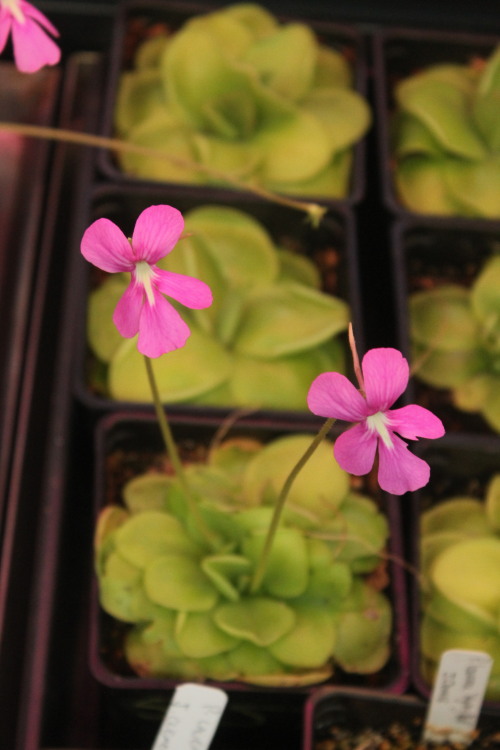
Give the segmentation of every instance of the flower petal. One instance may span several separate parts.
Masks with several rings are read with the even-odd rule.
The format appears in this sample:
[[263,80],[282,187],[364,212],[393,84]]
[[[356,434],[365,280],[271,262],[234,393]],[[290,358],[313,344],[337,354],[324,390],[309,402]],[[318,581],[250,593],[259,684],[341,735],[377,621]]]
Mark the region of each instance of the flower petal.
[[195,309],[200,309],[208,307],[212,304],[213,299],[210,287],[202,281],[187,275],[171,272],[161,269],[155,268],[154,286],[161,292],[190,308]]
[[36,22],[27,17],[24,23],[20,23],[14,20],[12,27],[12,37],[14,53],[14,57],[16,65],[21,72],[32,73],[37,71],[45,65],[54,65],[58,63],[61,56],[61,52],[59,47]]
[[190,334],[190,329],[176,310],[160,293],[155,293],[155,302],[153,306],[146,302],[142,309],[139,326],[138,351],[152,359],[184,346]]
[[86,260],[102,270],[109,272],[115,272],[132,271],[135,266],[130,245],[124,234],[113,222],[106,218],[101,218],[91,224],[84,233],[81,243],[81,251]]
[[139,327],[141,312],[144,302],[144,291],[141,286],[133,282],[131,282],[117,304],[113,316],[113,321],[121,336],[128,338],[135,336],[139,332]]
[[376,434],[367,430],[365,424],[361,423],[349,429],[338,437],[335,442],[334,449],[334,454],[337,461],[341,468],[350,473],[359,476],[366,474],[370,471],[374,463],[377,444],[377,438]]
[[409,491],[414,491],[428,483],[430,475],[430,467],[424,460],[410,452],[406,443],[393,433],[392,437],[393,443],[391,448],[386,447],[383,442],[379,440],[379,460],[378,481],[381,488],[391,494],[401,495]]
[[184,220],[180,210],[168,205],[154,205],[147,208],[139,215],[134,228],[132,239],[132,246],[135,260],[146,260],[152,265],[165,256],[172,250],[182,234],[184,227]]
[[327,372],[319,375],[311,384],[307,397],[308,408],[315,414],[326,417],[338,419],[350,422],[357,422],[366,418],[367,412],[366,401],[355,387],[344,375],[334,372]]
[[8,13],[6,9],[0,7],[0,54],[5,47],[8,38],[11,31],[12,23],[12,16]]
[[407,361],[398,350],[391,348],[376,348],[368,351],[362,359],[362,369],[367,403],[371,412],[386,411],[405,390],[409,379],[409,366]]
[[389,411],[385,413],[389,420],[388,427],[393,431],[405,438],[416,440],[420,437],[429,438],[438,438],[443,436],[445,432],[444,427],[440,419],[429,410],[418,405],[409,405],[398,409]]
[[54,36],[58,37],[59,33],[55,26],[51,23],[49,19],[38,9],[30,3],[21,0],[21,10],[26,16],[31,18],[47,30]]

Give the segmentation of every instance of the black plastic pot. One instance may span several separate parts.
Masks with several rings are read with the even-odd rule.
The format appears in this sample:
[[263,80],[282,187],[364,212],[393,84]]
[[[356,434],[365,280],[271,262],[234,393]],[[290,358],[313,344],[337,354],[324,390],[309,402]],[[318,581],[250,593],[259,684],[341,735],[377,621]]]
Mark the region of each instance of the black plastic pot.
[[[471,286],[486,261],[496,253],[500,239],[500,223],[462,220],[458,219],[448,222],[437,219],[424,221],[408,218],[395,222],[392,233],[392,244],[393,284],[395,303],[394,317],[397,326],[398,346],[410,360],[410,341],[408,297],[413,293],[449,283],[467,287]],[[442,419],[448,431],[474,433],[495,434],[480,415],[459,410],[453,405],[449,390],[434,388],[413,377],[404,396],[407,403],[417,402],[431,409]]]
[[[500,473],[500,438],[479,436],[449,435],[439,441],[421,447],[417,452],[431,466],[431,478],[429,484],[413,495],[411,503],[411,558],[416,571],[419,569],[420,549],[420,517],[423,512],[450,498],[467,496],[479,499],[484,499],[485,488],[494,474]],[[420,626],[422,610],[421,601],[421,590],[414,575],[412,585],[411,608],[412,637],[411,660],[412,682],[419,694],[425,697],[430,696],[431,686],[425,675],[420,646],[421,641]],[[500,710],[500,701],[490,702],[486,705]]]
[[[121,650],[120,641],[126,631],[110,617],[101,611],[98,603],[96,583],[92,586],[90,649],[90,668],[95,678],[103,686],[108,699],[120,715],[140,717],[144,705],[164,707],[173,688],[178,682],[170,679],[146,678],[134,675],[127,665],[115,657]],[[119,490],[114,480],[105,473],[111,459],[114,468],[112,477],[120,475],[120,460],[129,476],[133,470],[139,471],[164,452],[156,420],[139,415],[115,414],[104,418],[98,425],[96,451],[96,493],[97,511],[109,502],[118,502]],[[353,675],[337,670],[333,679],[341,684],[372,686],[391,693],[402,693],[407,685],[407,667],[408,645],[405,611],[405,592],[402,562],[401,534],[398,505],[395,499],[373,490],[373,485],[365,482],[358,489],[370,494],[388,515],[391,532],[389,547],[390,560],[388,569],[390,577],[388,593],[394,612],[391,656],[385,667],[374,675]],[[230,706],[237,714],[229,719],[229,725],[250,710],[255,713],[251,748],[257,746],[259,725],[267,726],[274,733],[273,725],[275,721],[286,723],[286,711],[293,715],[313,688],[264,689],[235,683],[229,683],[221,686],[230,693]],[[173,427],[177,440],[190,446],[209,444],[220,424],[214,420],[193,417],[189,420],[174,420]],[[243,435],[268,440],[285,433],[311,431],[308,426],[300,423],[285,426],[247,418],[235,423],[229,435]],[[158,720],[160,713],[152,713],[152,719]],[[278,706],[285,712],[280,719]]]
[[[109,137],[113,134],[113,126],[117,87],[121,71],[131,67],[131,58],[137,41],[134,37],[134,28],[161,23],[165,24],[174,31],[181,27],[185,21],[194,16],[212,10],[214,6],[208,4],[172,2],[168,0],[133,0],[121,4],[117,9],[110,59],[110,65],[102,130],[102,134]],[[292,19],[288,18],[282,20],[304,20],[324,43],[343,53],[353,68],[355,89],[361,94],[366,94],[367,74],[367,63],[362,36],[354,26],[338,24],[330,22],[306,19]],[[355,204],[363,197],[365,177],[364,170],[364,144],[362,140],[356,147],[351,177],[351,188],[346,200],[329,200],[322,198],[318,199],[320,203],[336,204]],[[145,183],[151,186],[159,183],[136,178],[125,173],[120,169],[108,152],[102,152],[99,165],[106,178],[115,182]],[[215,201],[228,196],[234,189],[214,187],[212,193]],[[177,183],[174,188],[179,197],[191,194],[192,189],[189,185]]]
[[[323,747],[327,747],[332,728],[359,736],[365,730],[375,730],[388,736],[388,731],[396,724],[406,730],[415,747],[419,746],[426,710],[426,703],[412,696],[384,696],[374,691],[352,690],[330,688],[317,691],[307,702],[304,714],[304,733],[303,750],[319,750]],[[491,711],[484,711],[481,715],[478,725],[480,737],[497,731],[499,716]],[[403,742],[397,732],[390,737],[389,743]]]
[[[139,213],[148,206],[157,203],[165,203],[173,205],[184,213],[199,206],[213,204],[241,210],[260,223],[277,244],[294,248],[317,264],[321,273],[324,289],[347,302],[350,306],[351,316],[359,347],[363,351],[363,321],[360,297],[359,274],[356,247],[354,218],[350,209],[332,209],[317,230],[308,224],[301,212],[270,202],[257,201],[250,199],[243,201],[234,193],[223,200],[215,201],[210,190],[180,195],[164,188],[120,186],[99,186],[89,197],[81,223],[88,226],[92,221],[103,216],[115,222],[129,236]],[[87,297],[89,290],[99,282],[89,263],[80,258],[81,278],[74,292],[74,304],[78,306],[78,327],[75,338],[75,393],[91,414],[134,408],[151,410],[151,405],[113,400],[104,391],[98,392],[89,385],[89,372],[96,369],[97,360],[86,345]],[[221,417],[227,416],[234,407],[196,406],[179,402],[168,406],[170,412],[177,414],[199,414]],[[308,418],[316,423],[318,419],[306,411],[306,393],[304,393],[304,412],[280,409],[259,409],[257,413],[265,420],[303,420]],[[346,361],[349,367],[347,335],[341,337],[346,351]],[[79,246],[74,248],[74,253],[80,255]]]
[[[403,205],[396,193],[393,177],[394,157],[391,145],[391,135],[392,121],[395,111],[394,88],[400,81],[431,65],[447,63],[466,64],[477,58],[488,56],[499,42],[498,37],[457,31],[439,31],[396,27],[391,29],[378,29],[373,36],[375,113],[377,128],[380,169],[384,200],[388,208],[398,216],[424,216],[424,214],[415,214]],[[442,217],[445,222],[455,220]],[[481,219],[487,224],[489,219]],[[454,23],[451,16],[450,24]]]

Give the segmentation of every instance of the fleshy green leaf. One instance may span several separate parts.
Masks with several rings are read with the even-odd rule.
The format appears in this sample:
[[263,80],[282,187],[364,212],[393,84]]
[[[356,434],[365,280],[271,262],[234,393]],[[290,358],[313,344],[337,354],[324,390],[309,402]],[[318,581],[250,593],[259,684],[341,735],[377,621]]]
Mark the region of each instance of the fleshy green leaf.
[[282,602],[273,599],[262,597],[252,597],[236,602],[226,603],[218,606],[214,614],[214,620],[219,627],[231,635],[259,646],[269,646],[292,629],[296,620],[294,610]]
[[165,607],[183,612],[206,612],[214,607],[219,597],[218,593],[208,578],[202,571],[199,564],[193,559],[183,554],[166,554],[160,557],[156,557],[147,567],[144,575],[144,589],[152,601]]
[[185,221],[185,232],[192,232],[227,282],[238,288],[265,284],[275,280],[278,274],[279,262],[273,240],[262,224],[243,211],[223,206],[208,205],[191,210],[187,215]]
[[233,601],[237,601],[240,597],[240,593],[237,585],[239,580],[243,577],[248,578],[251,568],[251,563],[249,559],[240,555],[232,554],[222,554],[205,557],[201,564],[202,569],[222,596]]
[[443,80],[425,73],[406,79],[397,86],[396,97],[402,109],[421,120],[450,153],[471,159],[481,159],[487,154],[484,143],[477,132],[471,125],[469,116],[470,102],[470,89],[455,80]]
[[324,127],[329,136],[332,152],[341,151],[351,146],[361,138],[368,129],[371,123],[371,114],[370,109],[365,100],[356,92],[349,89],[325,87],[312,92],[303,100],[302,105],[305,110],[316,118]]
[[174,553],[193,555],[197,554],[198,548],[187,536],[180,522],[172,516],[166,513],[155,511],[148,511],[130,517],[128,521],[117,529],[115,537],[116,548],[120,555],[132,564],[142,569],[146,567],[158,557]]
[[444,285],[434,289],[413,294],[410,299],[411,335],[413,340],[423,346],[427,346],[431,351],[435,349],[441,352],[467,352],[476,348],[477,340],[477,325],[471,310],[468,290],[457,285]]
[[145,474],[138,475],[127,482],[122,491],[122,496],[125,504],[131,513],[138,513],[149,510],[158,511],[164,511],[168,509],[168,491],[173,479],[163,474],[150,472]]
[[254,134],[254,142],[261,148],[264,157],[262,167],[262,179],[266,182],[294,182],[311,178],[328,165],[332,151],[330,145],[330,138],[324,127],[315,117],[304,111],[298,109],[286,117],[274,118],[270,120],[259,130]]
[[244,62],[251,66],[264,84],[279,95],[293,101],[299,101],[311,87],[315,70],[316,62],[317,44],[312,30],[304,24],[298,23],[290,23],[277,29],[274,33],[265,36],[249,47],[243,57]]
[[334,658],[345,671],[363,674],[372,673],[382,668],[390,656],[389,636],[392,628],[392,612],[388,601],[384,595],[362,582],[358,582],[356,586],[357,591],[352,600],[352,604],[340,615],[337,625],[337,636],[334,649]]
[[[267,562],[267,566],[261,585],[261,590],[270,595],[285,599],[300,596],[306,588],[308,581],[308,562],[307,549],[304,537],[299,531],[289,528],[280,528],[276,532]],[[253,534],[244,541],[242,547],[244,555],[250,559],[255,566],[260,559],[267,534]]]
[[127,288],[128,281],[124,275],[116,275],[108,278],[98,287],[89,294],[87,306],[87,338],[89,345],[96,356],[104,362],[109,362],[122,344],[123,340],[112,320],[115,307]]
[[247,302],[234,344],[235,351],[244,355],[265,359],[279,357],[299,352],[319,344],[346,329],[349,317],[348,305],[342,300],[292,282],[283,282],[278,285],[255,292]]
[[454,202],[461,207],[461,214],[494,219],[500,215],[500,156],[491,155],[490,157],[480,162],[463,162],[449,160],[443,173],[449,194]]
[[[349,477],[337,464],[333,455],[332,444],[328,441],[324,441],[317,448],[296,478],[290,489],[287,502],[289,507],[304,508],[320,518],[326,518],[335,513],[347,493],[349,485]],[[242,492],[251,504],[257,504],[262,497],[274,502],[286,478],[293,467],[311,443],[311,437],[307,435],[292,435],[279,438],[266,446],[257,456],[250,461],[244,474]]]
[[177,628],[176,637],[177,642],[182,652],[185,656],[197,659],[213,656],[226,652],[238,645],[238,639],[233,637],[216,626],[210,612],[191,612],[182,618],[182,624]]
[[[192,327],[190,339],[184,347],[154,361],[154,368],[161,399],[166,403],[182,401],[208,391],[227,380],[230,373],[230,357],[217,341]],[[135,339],[131,339],[123,342],[120,348],[110,364],[108,379],[110,393],[113,399],[151,403],[151,393],[142,355],[137,350]]]
[[270,646],[270,653],[280,661],[291,667],[301,669],[311,669],[318,668],[325,664],[331,656],[334,649],[336,637],[336,626],[332,615],[314,606],[298,605],[294,607],[297,618],[292,630]]
[[414,155],[404,159],[398,166],[394,174],[397,192],[403,204],[412,211],[433,215],[452,215],[458,212],[458,206],[449,195],[445,178],[446,159],[442,157],[431,157],[420,155]]

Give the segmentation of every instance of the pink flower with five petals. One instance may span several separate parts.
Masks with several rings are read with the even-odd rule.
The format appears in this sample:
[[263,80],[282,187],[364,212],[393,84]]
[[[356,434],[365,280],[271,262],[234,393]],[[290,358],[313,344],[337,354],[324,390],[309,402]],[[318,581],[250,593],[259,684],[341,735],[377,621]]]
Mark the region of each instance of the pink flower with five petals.
[[445,434],[443,424],[432,412],[418,405],[410,405],[395,409],[390,408],[405,390],[409,379],[409,367],[407,361],[398,350],[391,348],[370,349],[363,358],[361,369],[361,385],[364,393],[359,391],[344,375],[334,372],[323,373],[314,380],[310,388],[307,399],[309,408],[314,414],[355,423],[355,425],[340,435],[335,441],[334,454],[339,465],[348,472],[357,476],[367,474],[372,468],[378,450],[378,479],[380,487],[388,492],[399,495],[418,489],[428,482],[430,474],[429,464],[410,452],[405,441],[401,439],[438,438]]
[[54,65],[59,62],[61,54],[59,47],[50,37],[47,32],[56,37],[60,35],[57,30],[42,12],[24,0],[0,0],[0,54],[5,47],[8,37],[12,34],[14,58],[17,68],[22,72],[33,73],[46,65]]
[[120,334],[126,338],[132,338],[139,332],[138,351],[152,359],[182,347],[190,334],[190,329],[177,311],[162,295],[167,295],[189,308],[200,309],[210,306],[212,302],[212,294],[208,285],[198,279],[158,268],[157,262],[171,252],[181,235],[184,227],[183,216],[176,208],[166,205],[155,205],[146,209],[138,216],[132,237],[129,241],[115,223],[105,218],[98,219],[84,233],[81,244],[81,252],[90,263],[107,272],[131,272],[131,282],[115,308],[113,320]]

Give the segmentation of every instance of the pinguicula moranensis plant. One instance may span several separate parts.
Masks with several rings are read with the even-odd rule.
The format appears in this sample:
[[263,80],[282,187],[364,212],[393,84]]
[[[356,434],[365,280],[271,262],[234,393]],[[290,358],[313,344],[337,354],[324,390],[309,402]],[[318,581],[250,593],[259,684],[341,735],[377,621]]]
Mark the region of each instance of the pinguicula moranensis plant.
[[[403,493],[428,481],[424,461],[408,459],[403,438],[438,437],[444,433],[439,419],[421,407],[390,408],[402,392],[408,379],[408,365],[399,352],[390,348],[368,351],[360,368],[352,335],[351,342],[361,394],[339,373],[325,373],[313,381],[307,400],[318,413],[328,417],[316,436],[289,434],[263,445],[254,441],[228,441],[209,451],[206,462],[183,465],[155,387],[154,368],[146,354],[145,358],[156,410],[173,470],[170,475],[147,472],[128,482],[123,489],[124,504],[104,507],[98,522],[95,544],[101,603],[109,613],[130,626],[124,650],[132,667],[140,674],[181,678],[236,680],[272,685],[308,684],[329,678],[336,665],[349,672],[370,673],[380,670],[390,656],[392,613],[387,597],[368,578],[383,558],[389,525],[374,500],[353,489],[345,467],[360,475],[371,470],[377,448],[382,459],[378,479],[389,491]],[[140,251],[129,268],[136,291],[131,301],[135,325],[126,331],[133,336],[143,307],[156,304],[157,295],[144,293],[143,275],[138,281],[134,263],[143,262],[150,247],[156,248],[149,261],[160,257],[160,245],[166,242],[171,250],[173,234],[160,225],[176,209],[155,207],[146,211],[152,220]],[[130,245],[102,218],[86,231],[81,251],[101,267],[110,265],[122,273],[124,257],[131,264]],[[338,462],[333,455],[334,446],[327,436],[336,418],[359,423],[346,433]],[[206,287],[184,280],[187,289],[195,288],[208,303]],[[176,212],[176,238],[183,231]],[[184,303],[193,303],[186,292]]]

